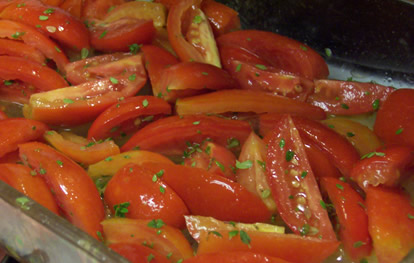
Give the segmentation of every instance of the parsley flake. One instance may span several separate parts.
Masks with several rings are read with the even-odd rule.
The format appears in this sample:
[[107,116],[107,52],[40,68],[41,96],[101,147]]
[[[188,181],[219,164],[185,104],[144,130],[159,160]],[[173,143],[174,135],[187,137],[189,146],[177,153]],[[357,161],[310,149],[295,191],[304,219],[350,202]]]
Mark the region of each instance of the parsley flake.
[[130,53],[135,54],[136,54],[140,51],[141,47],[142,46],[137,44],[137,43],[133,43],[135,44],[132,44],[128,46],[130,51]]
[[286,152],[286,154],[285,158],[287,162],[290,162],[293,158],[295,154],[293,151],[289,150]]
[[49,19],[49,17],[48,16],[40,15],[39,18],[40,21],[45,21]]
[[229,149],[234,148],[240,146],[240,141],[236,138],[231,138],[227,140],[227,148]]
[[148,227],[158,229],[163,228],[161,227],[165,225],[165,224],[162,219],[154,219],[150,221],[147,225]]
[[46,14],[50,14],[54,13],[55,9],[51,8],[46,9],[43,13]]
[[404,129],[403,128],[399,128],[395,133],[397,135],[398,135],[402,133]]
[[262,70],[267,70],[267,67],[264,65],[260,64],[256,64],[255,67]]
[[114,84],[118,84],[119,83],[118,79],[114,78],[115,77],[110,77],[110,81]]
[[236,160],[236,168],[241,169],[248,169],[252,167],[253,163],[251,160],[247,160],[243,162],[239,162],[241,161]]
[[135,81],[136,77],[136,74],[133,74],[131,75],[127,78],[131,81]]
[[238,64],[236,67],[235,72],[240,72],[242,65],[243,64]]
[[365,242],[360,241],[356,241],[353,245],[354,248],[358,248],[366,244]]
[[240,231],[240,237],[241,241],[245,244],[250,245],[251,239],[245,231],[241,230]]
[[377,110],[379,108],[380,104],[380,103],[379,99],[376,99],[372,104],[372,106],[373,110]]
[[129,212],[128,208],[130,204],[129,202],[125,202],[123,203],[119,203],[121,204],[114,205],[115,217],[125,218],[125,214]]
[[87,58],[89,54],[89,50],[86,48],[82,48],[81,53],[81,59],[83,59]]
[[197,15],[197,16],[194,17],[193,22],[193,23],[198,24],[199,24],[203,21],[202,17]]
[[143,107],[148,107],[149,103],[147,99],[144,99],[142,102]]
[[106,29],[105,31],[103,31],[99,37],[99,39],[101,39],[105,37],[107,33]]

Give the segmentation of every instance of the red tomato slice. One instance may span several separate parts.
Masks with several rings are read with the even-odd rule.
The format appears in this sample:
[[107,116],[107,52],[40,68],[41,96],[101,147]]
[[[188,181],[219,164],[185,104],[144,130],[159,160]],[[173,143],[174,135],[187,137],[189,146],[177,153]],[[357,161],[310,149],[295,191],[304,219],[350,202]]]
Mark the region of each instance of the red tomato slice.
[[92,47],[98,50],[106,52],[121,51],[129,51],[130,45],[137,44],[146,44],[150,43],[155,35],[155,29],[152,20],[135,19],[135,18],[126,17],[109,23],[99,21],[95,21],[95,24],[89,28],[90,30],[91,43]]
[[278,124],[274,131],[267,135],[265,141],[268,145],[266,162],[268,181],[279,212],[282,218],[292,230],[294,232],[303,236],[312,236],[330,240],[337,240],[331,224],[326,210],[322,208],[320,203],[322,199],[318,186],[306,155],[305,149],[298,131],[290,116],[286,115]]
[[379,107],[395,89],[393,88],[371,83],[366,83],[331,80],[314,80],[315,86],[314,93],[309,96],[307,101],[310,103],[323,109],[330,114],[345,115],[352,115],[372,112],[378,109]]
[[72,15],[73,16],[79,18],[81,18],[83,3],[83,1],[81,0],[65,0],[58,6],[62,9],[66,11]]
[[44,139],[60,152],[61,152],[75,161],[86,165],[93,164],[105,159],[110,156],[115,155],[120,153],[119,147],[111,140],[101,141],[93,141],[71,133],[67,133],[63,132],[60,134],[54,131],[49,131],[44,134]]
[[0,179],[8,184],[20,192],[26,195],[35,201],[47,208],[55,214],[59,215],[59,211],[58,207],[50,190],[46,184],[44,180],[35,173],[33,174],[30,168],[22,165],[16,164],[7,163],[3,164],[0,164]]
[[152,262],[153,263],[169,263],[170,261],[163,255],[159,253],[155,250],[145,246],[141,244],[125,243],[114,243],[109,245],[109,249],[110,248],[121,255],[127,259],[132,263]]
[[390,147],[364,155],[360,161],[356,163],[353,169],[352,168],[351,178],[358,183],[361,188],[365,188],[369,186],[376,186],[381,185],[390,186],[396,186],[402,179],[405,171],[408,166],[413,164],[414,158],[414,150],[412,147],[404,146],[390,146]]
[[329,198],[332,202],[339,220],[340,227],[339,230],[339,235],[344,247],[345,251],[351,256],[352,260],[359,262],[361,259],[370,255],[372,250],[372,242],[368,230],[368,218],[364,208],[365,208],[363,199],[350,185],[335,178],[321,178],[321,186],[327,191]]
[[122,4],[125,3],[125,0],[85,0],[83,4],[82,17],[84,18],[103,19],[107,14],[111,7],[114,7]]
[[164,70],[169,67],[178,63],[179,62],[176,57],[166,50],[162,48],[156,46],[150,45],[144,45],[141,49],[143,53],[145,64],[151,83],[151,85],[154,96],[162,97],[164,91],[166,91],[166,87],[160,86],[160,80]]
[[266,146],[262,139],[260,139],[253,131],[247,139],[243,145],[238,161],[241,163],[251,163],[252,165],[246,169],[237,169],[236,174],[237,182],[239,183],[251,192],[260,198],[271,212],[276,212],[277,208],[270,189],[269,185],[267,181],[266,168]]
[[182,263],[208,263],[212,262],[219,263],[261,263],[265,262],[270,263],[288,263],[288,261],[273,257],[262,254],[250,252],[243,252],[240,251],[236,252],[222,252],[200,255],[196,256],[185,261]]
[[14,151],[18,149],[19,144],[35,140],[41,138],[45,131],[49,129],[46,125],[42,123],[37,121],[20,118],[11,118],[4,120],[0,121],[0,158],[6,154]]
[[239,253],[246,252],[259,253],[265,255],[282,259],[290,262],[301,263],[318,263],[322,262],[328,257],[336,251],[340,243],[338,241],[307,237],[302,237],[291,234],[285,234],[271,233],[256,231],[245,231],[250,240],[249,245],[242,241],[239,234],[233,238],[229,238],[232,231],[219,231],[220,236],[213,234],[203,236],[199,244],[197,251],[198,255],[202,255],[220,252],[235,252]]
[[130,150],[137,146],[140,149],[153,151],[167,155],[182,155],[184,151],[187,147],[187,143],[196,143],[200,144],[205,139],[210,138],[210,140],[223,146],[227,145],[228,140],[235,138],[241,143],[245,141],[251,131],[250,125],[246,122],[235,120],[229,120],[213,116],[197,115],[191,115],[182,117],[178,116],[173,116],[158,120],[148,125],[133,135],[124,145],[120,150],[125,151]]
[[3,112],[5,111],[0,110],[0,120],[4,120],[9,118],[8,117],[6,113]]
[[58,6],[65,0],[41,0],[42,3],[47,5]]
[[5,154],[3,157],[0,158],[0,163],[17,163],[21,162],[21,160],[19,156],[18,150]]
[[408,196],[401,192],[381,187],[369,187],[366,191],[366,202],[369,225],[369,232],[372,238],[375,252],[379,263],[400,262],[407,253],[414,248],[414,209]]
[[[236,157],[231,151],[224,147],[215,143],[206,141],[202,145],[194,144],[188,147],[187,152],[188,157],[186,155],[183,164],[187,166],[200,168],[210,172],[215,173],[236,182],[236,172],[235,168],[236,162]],[[240,143],[236,140],[233,140],[234,143]]]
[[220,220],[227,220],[250,223],[255,222],[261,222],[270,219],[270,213],[262,201],[239,184],[216,174],[208,172],[202,169],[178,165],[151,163],[146,163],[141,166],[147,168],[154,173],[160,172],[161,168],[164,172],[162,180],[172,188],[182,199],[192,214],[215,217]]
[[8,102],[12,102],[16,103],[25,104],[29,102],[29,99],[32,94],[36,93],[36,88],[31,85],[27,83],[17,80],[9,81],[11,80],[0,80],[0,99]]
[[244,49],[257,56],[268,63],[275,68],[291,73],[295,75],[309,79],[322,78],[326,78],[329,74],[328,68],[326,63],[321,56],[309,47],[295,40],[274,33],[255,30],[242,30],[229,33],[222,36],[217,39],[217,43],[220,48],[226,46],[234,47]]
[[89,48],[89,36],[87,28],[85,26],[80,20],[59,8],[52,6],[45,5],[39,1],[29,0],[13,0],[0,14],[0,18],[16,21],[31,26],[36,25],[37,30],[57,41],[61,44],[72,49],[80,50],[83,48]]
[[193,251],[188,241],[180,230],[171,226],[165,225],[163,221],[157,220],[144,220],[120,218],[106,219],[102,223],[105,238],[108,245],[115,243],[142,244],[151,247],[156,251],[165,257],[169,257],[169,262],[176,263],[177,261],[189,258],[193,256]]
[[69,62],[67,57],[57,45],[51,40],[46,36],[39,32],[34,28],[20,23],[8,20],[0,20],[0,38],[7,38],[17,40],[22,40],[26,44],[31,46],[39,50],[48,58],[54,60],[58,68],[61,72],[65,73],[64,66]]
[[19,41],[12,40],[6,39],[0,39],[0,55],[8,55],[10,56],[21,57],[38,63],[41,64],[45,63],[46,59],[44,55],[37,49],[31,46],[26,44]]
[[204,0],[201,4],[201,8],[207,17],[209,21],[213,31],[214,35],[217,37],[227,33],[241,29],[241,25],[239,16],[237,12],[233,9],[221,3],[217,2],[213,0]]
[[[104,139],[110,137],[114,138],[119,136],[121,132],[128,133],[134,132],[140,128],[145,124],[157,119],[164,115],[168,115],[171,114],[171,106],[163,100],[152,96],[138,96],[134,97],[128,98],[112,106],[99,115],[92,124],[88,131],[88,139],[94,138],[95,140]],[[132,127],[134,129],[123,129],[123,125],[128,121],[133,122]]]
[[268,94],[264,92],[244,90],[223,90],[197,96],[181,99],[176,102],[176,111],[178,115],[199,114],[216,114],[228,112],[244,112],[267,113],[288,113],[294,115],[308,116],[308,118],[319,119],[324,119],[326,116],[324,112],[319,108],[303,102],[280,96]]
[[36,87],[40,91],[45,91],[57,89],[62,88],[67,86],[67,83],[64,78],[55,71],[48,67],[33,61],[30,61],[24,58],[8,56],[0,56],[0,78],[10,80],[18,79],[22,81],[30,84]]
[[392,93],[379,109],[374,126],[374,132],[387,144],[397,144],[414,146],[414,90],[410,89],[398,89]]
[[[122,60],[122,63],[114,62],[116,71],[118,67],[122,67],[126,63],[128,66],[126,72],[122,71],[120,74],[91,81],[79,85],[36,94],[31,96],[29,105],[25,105],[23,109],[23,113],[27,118],[39,120],[49,123],[60,125],[72,125],[85,123],[93,120],[107,108],[126,98],[133,96],[145,85],[146,79],[143,69],[140,55],[136,55]],[[109,72],[114,72],[112,65],[109,65]],[[105,70],[104,66],[97,71]]]
[[188,210],[182,199],[174,191],[170,186],[163,182],[163,169],[156,174],[136,164],[128,164],[119,170],[111,179],[107,185],[104,196],[105,201],[114,213],[115,206],[124,203],[128,203],[128,212],[124,215],[128,218],[143,219],[161,219],[167,224],[174,227],[181,228],[185,227],[184,215],[189,214]]
[[53,191],[59,206],[62,210],[69,221],[86,232],[90,235],[98,239],[97,231],[101,231],[100,222],[104,219],[105,215],[104,208],[97,189],[91,178],[87,174],[83,168],[67,157],[44,144],[36,142],[32,142],[19,145],[20,156],[25,163],[35,168],[36,172],[45,180],[47,184]]
[[339,170],[346,177],[350,176],[351,171],[356,162],[359,160],[359,155],[355,148],[345,138],[329,128],[318,122],[300,117],[293,117],[294,122],[300,133],[300,136],[306,140],[312,141],[316,145],[326,154],[328,158]]
[[200,8],[201,0],[184,0],[176,3],[170,8],[167,22],[168,38],[174,50],[183,62],[193,61],[211,64],[221,68],[220,58],[213,33],[207,18]]

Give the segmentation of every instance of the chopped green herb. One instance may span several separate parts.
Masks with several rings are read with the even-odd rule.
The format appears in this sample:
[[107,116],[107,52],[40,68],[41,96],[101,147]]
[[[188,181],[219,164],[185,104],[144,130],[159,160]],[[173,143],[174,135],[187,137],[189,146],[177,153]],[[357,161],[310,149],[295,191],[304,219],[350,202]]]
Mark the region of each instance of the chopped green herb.
[[136,74],[133,74],[131,75],[127,78],[131,81],[135,81],[136,79]]
[[118,84],[119,83],[118,79],[114,78],[115,77],[110,77],[110,81],[114,84]]
[[266,163],[263,161],[257,160],[257,163],[261,166],[263,170],[266,170]]
[[150,221],[147,225],[149,227],[158,229],[163,228],[161,227],[165,225],[165,224],[162,219],[154,219]]
[[219,237],[223,237],[222,236],[219,232],[215,231],[209,231],[208,234],[213,234]]
[[151,262],[155,257],[153,254],[149,254],[147,258],[147,262]]
[[142,102],[143,107],[148,107],[149,103],[147,99],[144,99]]
[[83,59],[87,58],[89,54],[89,50],[86,48],[82,48],[81,53],[81,59]]
[[240,231],[240,237],[241,241],[245,244],[250,245],[251,239],[247,233],[245,231],[241,230]]
[[320,200],[320,204],[322,208],[326,210],[327,208],[326,203],[322,200]]
[[414,215],[408,214],[407,215],[409,219],[414,219]]
[[23,36],[26,32],[17,32],[13,34],[12,37],[12,38],[17,39]]
[[195,125],[199,125],[200,123],[200,121],[195,121],[191,124]]
[[55,9],[51,8],[46,9],[43,13],[46,14],[50,14],[54,13]]
[[338,189],[343,191],[344,189],[344,187],[342,185],[338,184],[336,184],[336,188],[338,188]]
[[265,65],[257,64],[256,63],[255,67],[262,70],[267,70],[267,67]]
[[29,210],[30,208],[31,207],[27,206],[27,203],[30,202],[29,198],[25,196],[20,197],[16,198],[16,202],[21,208],[25,210]]
[[359,263],[368,263],[368,260],[364,258],[362,258]]
[[129,202],[125,202],[123,203],[119,203],[121,204],[114,205],[115,217],[125,218],[125,214],[129,212],[128,208],[130,204]]
[[170,253],[169,253],[166,255],[167,259],[170,259],[173,254],[171,251]]
[[24,3],[21,3],[17,4],[17,6],[18,8],[26,6],[26,4]]
[[111,12],[116,6],[110,6],[107,11],[107,13]]
[[339,180],[343,182],[346,182],[346,178],[344,177],[340,177]]
[[40,15],[39,18],[40,21],[45,21],[49,19],[49,17],[48,16]]
[[347,136],[350,137],[354,137],[355,135],[355,134],[351,132],[347,132]]
[[9,86],[13,84],[13,81],[9,80],[5,80],[3,81],[4,85]]
[[325,48],[325,53],[327,57],[331,57],[332,56],[332,52],[330,48]]
[[240,146],[240,141],[236,138],[231,138],[227,140],[227,148],[232,149],[230,148],[234,148]]
[[225,172],[225,168],[224,165],[219,162],[220,161],[215,160],[215,164],[219,167],[222,172]]
[[208,73],[207,72],[203,72],[200,74],[207,76],[208,76]]
[[46,174],[46,170],[42,168],[40,168],[39,171],[40,174],[42,175]]
[[378,156],[382,157],[385,156],[385,153],[381,152],[371,152],[369,153],[368,153],[362,156],[361,159],[361,160],[363,159],[370,158],[374,156]]
[[358,248],[366,244],[367,243],[365,243],[361,241],[356,241],[353,245],[354,248]]
[[282,149],[283,149],[286,143],[284,139],[282,138],[279,143],[279,147]]
[[112,157],[108,157],[104,159],[106,162],[112,161],[114,159]]
[[286,154],[285,158],[287,162],[291,161],[293,158],[295,154],[293,151],[289,150],[286,152]]
[[60,48],[56,46],[55,45],[55,50],[60,53],[62,52]]
[[288,198],[290,199],[294,199],[294,196],[293,195],[289,195]]
[[194,17],[193,22],[193,23],[198,24],[199,24],[203,21],[202,17],[197,15],[197,16]]
[[307,171],[303,171],[301,175],[302,180],[303,179],[306,178],[306,177],[308,173]]
[[271,195],[271,191],[269,189],[265,189],[261,194],[262,199],[266,199],[267,198]]
[[165,190],[166,191],[164,187],[162,186],[161,185],[159,189],[162,194],[165,194]]
[[59,160],[57,160],[56,163],[61,167],[63,167],[63,162]]
[[380,104],[380,103],[379,99],[376,99],[372,104],[372,106],[373,110],[377,110],[379,108]]
[[239,234],[239,231],[237,230],[233,230],[235,231],[231,231],[227,234],[229,234],[229,239],[231,239]]
[[154,118],[154,116],[152,115],[145,117],[141,120],[144,122],[148,122],[153,120]]
[[310,228],[311,227],[307,224],[304,224],[300,229],[299,231],[301,236],[305,236],[309,234]]
[[343,103],[342,102],[341,107],[344,109],[349,109],[349,106],[347,104]]
[[240,72],[242,65],[243,64],[238,64],[235,70],[235,72]]
[[136,43],[129,45],[129,47],[130,53],[135,54],[136,54],[140,51],[141,47],[141,45],[139,45]]
[[404,129],[403,128],[399,128],[395,133],[397,135],[398,135],[402,133]]
[[247,169],[251,168],[253,164],[251,160],[247,160],[243,162],[238,162],[240,161],[236,160],[236,168],[241,169]]
[[101,39],[105,37],[107,33],[106,29],[105,31],[103,31],[99,37],[99,39]]
[[300,45],[300,48],[305,51],[309,50],[308,49],[306,46]]
[[100,241],[104,241],[104,239],[102,233],[99,231],[96,232],[96,233]]

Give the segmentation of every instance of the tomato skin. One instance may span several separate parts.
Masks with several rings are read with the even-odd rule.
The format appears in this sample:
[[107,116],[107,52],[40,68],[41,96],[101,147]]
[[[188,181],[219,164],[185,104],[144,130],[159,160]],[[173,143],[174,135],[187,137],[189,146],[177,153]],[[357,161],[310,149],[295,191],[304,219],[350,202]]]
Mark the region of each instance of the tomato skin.
[[[266,165],[268,181],[279,212],[282,217],[295,234],[307,235],[312,232],[309,230],[304,230],[307,225],[308,228],[315,228],[319,231],[315,234],[329,240],[336,240],[335,235],[326,210],[321,207],[320,202],[322,199],[319,189],[308,160],[306,154],[299,132],[289,115],[285,115],[280,121],[272,132],[266,136],[265,141],[268,144]],[[290,151],[294,155],[289,159],[287,156]]]
[[239,16],[237,12],[233,9],[225,5],[220,3],[213,0],[204,0],[201,4],[201,9],[206,15],[209,21],[213,31],[216,38],[224,34],[237,30],[241,30],[241,25]]
[[[363,199],[350,185],[335,178],[321,178],[321,185],[327,192],[335,208],[336,213],[339,219],[340,228],[339,233],[340,239],[344,246],[345,251],[350,254],[351,258],[355,261],[358,261],[370,255],[372,250],[372,242],[368,230],[368,218],[366,213]],[[361,245],[354,245],[358,242],[362,242]]]
[[162,168],[165,172],[161,179],[172,188],[183,200],[192,214],[211,216],[220,220],[225,220],[250,223],[264,221],[270,219],[270,213],[262,201],[239,184],[221,176],[206,171],[198,168],[176,165],[153,163],[144,163],[143,167],[149,169],[154,173],[159,172]]
[[109,23],[101,24],[98,23],[92,27],[90,29],[91,46],[96,49],[104,52],[125,51],[129,51],[129,46],[133,44],[146,44],[150,43],[155,35],[155,29],[152,20],[146,20],[126,17]]
[[[168,37],[174,50],[183,62],[193,61],[211,64],[221,68],[220,58],[217,47],[211,27],[205,15],[200,8],[201,0],[184,0],[180,1],[170,7],[167,23]],[[200,17],[201,21],[193,22],[196,16]]]
[[205,254],[196,256],[192,258],[186,260],[182,263],[208,263],[212,262],[219,263],[261,263],[265,262],[272,263],[287,263],[289,262],[278,258],[268,256],[263,254],[248,252],[243,252],[237,251],[239,252],[222,252]]
[[[65,73],[64,66],[69,62],[67,57],[55,43],[46,36],[39,32],[35,29],[30,26],[25,25],[21,23],[16,22],[9,20],[2,19],[0,22],[0,38],[7,38],[17,40],[22,40],[26,44],[31,46],[39,50],[48,58],[54,60],[58,68],[61,72]],[[16,32],[20,32],[21,33],[15,36]]]
[[171,160],[164,156],[156,153],[147,151],[140,150],[138,151],[130,151],[115,155],[111,156],[111,160],[110,162],[103,160],[92,165],[88,166],[88,174],[91,178],[95,179],[101,176],[111,176],[115,175],[118,170],[129,163],[133,163],[139,165],[148,162],[164,163],[173,164]]
[[299,131],[301,137],[311,141],[315,143],[327,156],[331,162],[335,165],[344,176],[349,177],[354,165],[359,159],[359,155],[355,148],[343,137],[322,124],[312,120],[307,119],[300,117],[293,117],[294,122]]
[[142,122],[138,125],[134,125],[134,130],[127,132],[131,132],[135,131],[145,123],[145,117],[152,116],[156,119],[162,116],[171,114],[171,106],[163,100],[152,96],[135,96],[122,100],[121,102],[110,107],[99,115],[92,124],[88,131],[88,138],[98,140],[119,135],[119,128],[114,133],[113,129],[122,126],[122,123],[129,121],[135,121],[140,117]]
[[71,14],[73,16],[77,18],[81,18],[82,11],[83,7],[83,1],[81,0],[64,0],[63,3],[60,4],[59,7],[64,10]]
[[337,117],[320,121],[325,125],[337,132],[346,138],[356,149],[361,156],[374,151],[382,146],[382,143],[372,130],[365,126],[355,121],[348,119]]
[[0,56],[0,77],[4,79],[19,79],[24,82],[31,84],[36,87],[40,91],[45,91],[52,90],[65,87],[68,85],[64,78],[58,74],[55,70],[53,70],[36,62],[25,59],[24,58],[8,56]]
[[8,39],[0,39],[0,55],[6,55],[18,57],[21,57],[41,64],[45,62],[46,60],[45,56],[37,49],[31,46],[21,42]]
[[414,94],[414,90],[410,89],[398,89],[391,94],[388,98],[381,106],[378,112],[374,126],[374,132],[387,144],[397,144],[414,146],[414,123],[413,119],[414,113],[413,108]]
[[108,157],[120,153],[120,149],[112,140],[96,143],[94,141],[88,140],[80,136],[69,133],[62,132],[60,134],[54,131],[49,131],[44,134],[44,139],[48,142],[55,148],[73,160],[80,163],[88,165],[93,164],[99,161],[103,160]]
[[[52,6],[45,5],[38,1],[29,0],[19,1],[21,0],[10,1],[12,2],[0,13],[0,18],[16,21],[31,26],[36,25],[40,25],[40,27],[36,27],[37,30],[57,41],[64,46],[77,50],[81,50],[83,48],[89,48],[89,38],[88,31],[84,24],[78,19],[59,8],[56,8]],[[38,16],[44,16],[48,18],[45,20],[40,20]],[[51,10],[50,8],[54,10],[48,13],[44,10]]]
[[3,163],[5,164],[0,164],[0,179],[8,184],[20,192],[26,195],[40,204],[47,208],[55,214],[59,215],[59,211],[58,207],[50,190],[47,186],[43,179],[37,175],[33,176],[30,168],[19,164]]
[[132,263],[139,263],[146,262],[150,257],[152,263],[168,263],[170,262],[166,257],[159,253],[155,250],[140,244],[126,243],[114,243],[109,245],[109,249],[110,248],[121,255],[127,259]]
[[326,63],[321,56],[309,47],[295,40],[274,33],[255,30],[242,30],[229,33],[222,36],[217,39],[217,43],[219,47],[230,46],[244,49],[264,60],[272,66],[276,68],[311,80],[315,79],[326,78],[329,74],[328,68]]
[[162,96],[166,101],[175,102],[176,98],[186,97],[198,94],[203,91],[208,90],[213,90],[234,89],[238,87],[236,83],[227,72],[215,66],[209,64],[196,62],[183,62],[171,66],[163,70],[158,86],[161,93],[155,94]]
[[70,222],[98,240],[97,231],[102,231],[100,223],[105,217],[104,207],[101,201],[100,196],[95,185],[83,168],[67,157],[48,146],[44,144],[36,142],[32,142],[19,145],[19,150],[20,156],[25,163],[34,167],[36,171],[46,182],[55,194],[56,201],[66,217]]
[[166,155],[182,155],[183,151],[187,148],[186,142],[195,143],[200,143],[207,138],[220,145],[226,146],[229,139],[234,138],[238,139],[240,143],[244,142],[251,131],[250,125],[246,122],[235,120],[229,120],[213,116],[197,115],[181,116],[173,116],[158,120],[146,126],[133,135],[122,147],[120,151],[126,151],[138,147],[143,150],[147,150],[157,152]]
[[309,96],[307,101],[313,105],[320,107],[330,114],[345,115],[351,115],[367,113],[375,111],[377,108],[373,106],[376,99],[381,105],[395,89],[394,88],[371,83],[364,83],[347,81],[329,80],[314,80],[315,88],[314,87],[315,92]]
[[[129,202],[128,211],[125,216],[128,218],[145,219],[161,219],[167,224],[174,227],[181,228],[185,227],[184,215],[189,214],[188,210],[182,199],[166,184],[162,180],[162,175],[154,182],[154,173],[135,164],[128,164],[119,170],[111,179],[107,185],[104,195],[105,201],[114,213],[114,206],[122,203]],[[164,188],[162,193],[160,188]]]
[[[205,236],[201,239],[198,249],[198,255],[220,252],[252,252],[279,258],[290,262],[305,263],[316,263],[323,262],[323,260],[336,251],[340,243],[338,241],[307,237],[302,237],[292,234],[287,234],[269,233],[257,231],[245,231],[251,239],[250,245],[243,243],[239,237],[228,238],[230,231],[220,231],[221,237],[213,234]],[[301,247],[300,251],[297,250]]]
[[210,142],[205,142],[200,147],[192,145],[189,148],[187,152],[192,152],[189,156],[184,159],[184,165],[194,167],[200,168],[210,172],[215,173],[236,182],[235,170],[236,158],[231,151],[224,147],[220,145]]
[[45,124],[37,121],[20,118],[10,118],[5,120],[0,121],[0,158],[6,154],[14,151],[18,149],[19,144],[40,139],[43,133],[49,129]]
[[122,243],[135,244],[146,244],[165,257],[171,253],[173,253],[169,257],[171,263],[175,263],[181,259],[186,259],[193,256],[193,251],[188,241],[179,229],[164,224],[161,228],[154,228],[149,224],[151,220],[130,219],[122,218],[105,219],[102,223],[106,244]]
[[274,113],[288,113],[294,115],[304,115],[316,119],[324,119],[326,116],[323,110],[303,102],[280,96],[275,96],[264,92],[244,90],[222,90],[188,98],[180,99],[176,104],[176,112],[180,115],[213,113],[236,112]]
[[356,163],[350,175],[353,180],[356,181],[361,188],[366,188],[369,186],[375,186],[382,185],[391,187],[396,185],[401,181],[408,166],[412,165],[414,158],[414,148],[406,146],[390,146],[382,150],[375,151],[377,154],[363,159]]
[[103,19],[107,14],[109,9],[113,6],[121,5],[121,4],[125,3],[125,0],[85,0],[83,4],[82,17],[85,18]]
[[367,208],[369,232],[372,238],[374,247],[379,263],[400,262],[414,246],[414,220],[408,217],[414,215],[414,209],[410,203],[410,198],[398,190],[388,189],[384,187],[370,187],[366,189],[366,204]]

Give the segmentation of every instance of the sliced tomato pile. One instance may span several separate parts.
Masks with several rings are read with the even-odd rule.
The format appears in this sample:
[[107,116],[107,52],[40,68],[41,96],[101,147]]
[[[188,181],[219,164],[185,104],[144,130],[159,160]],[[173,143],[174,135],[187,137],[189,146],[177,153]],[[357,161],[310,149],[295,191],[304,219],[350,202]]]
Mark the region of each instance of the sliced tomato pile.
[[[237,11],[213,0],[157,0],[153,1],[95,0],[58,0],[54,1],[20,0],[0,2],[0,100],[15,107],[0,107],[0,179],[56,214],[63,217],[132,262],[323,262],[330,258],[342,257],[344,262],[398,262],[414,248],[414,212],[412,191],[407,190],[412,183],[414,167],[414,90],[388,87],[377,84],[329,79],[328,66],[322,57],[309,46],[276,33],[254,30],[242,30]],[[377,114],[372,128],[356,121],[369,114]]]

